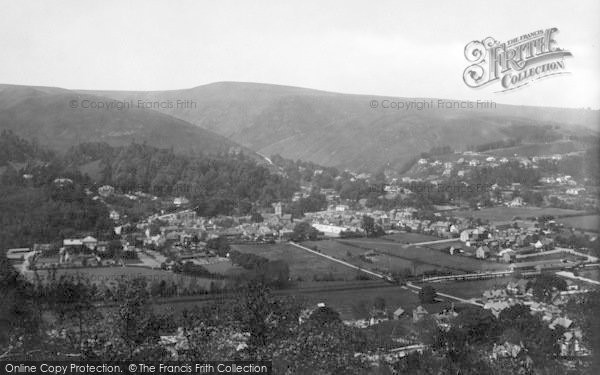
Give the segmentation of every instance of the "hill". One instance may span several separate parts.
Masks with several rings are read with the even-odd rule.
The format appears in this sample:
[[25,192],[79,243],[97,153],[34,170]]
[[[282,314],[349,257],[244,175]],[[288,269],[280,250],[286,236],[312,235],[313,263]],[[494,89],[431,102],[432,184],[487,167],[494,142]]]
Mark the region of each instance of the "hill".
[[89,94],[83,94],[58,88],[0,85],[0,130],[10,130],[19,136],[28,139],[35,139],[43,145],[62,151],[73,145],[85,142],[105,142],[114,146],[126,145],[133,142],[144,143],[157,147],[173,149],[180,152],[200,152],[208,154],[227,152],[233,148],[242,149],[239,145],[221,136],[173,117],[148,109],[141,109],[134,106],[127,108],[82,108],[82,103],[86,103],[85,107],[90,107],[89,103],[109,103],[115,100]]
[[[452,101],[443,101],[445,108],[438,108],[437,98],[388,98],[372,96],[343,94],[293,87],[253,83],[221,82],[183,90],[144,92],[104,91],[81,93],[105,96],[116,99],[163,103],[181,101],[195,104],[185,108],[162,108],[162,112],[222,135],[264,155],[279,154],[287,158],[308,160],[327,166],[347,167],[360,170],[370,170],[386,165],[397,170],[424,151],[446,145],[458,150],[499,140],[522,139],[533,144],[565,139],[572,136],[583,137],[596,134],[600,120],[600,112],[589,110],[499,105],[494,109],[446,109],[446,105],[455,106]],[[434,103],[434,108],[402,110],[380,108],[384,99],[395,101],[425,101]],[[371,100],[377,100],[380,106],[374,109],[370,107]]]

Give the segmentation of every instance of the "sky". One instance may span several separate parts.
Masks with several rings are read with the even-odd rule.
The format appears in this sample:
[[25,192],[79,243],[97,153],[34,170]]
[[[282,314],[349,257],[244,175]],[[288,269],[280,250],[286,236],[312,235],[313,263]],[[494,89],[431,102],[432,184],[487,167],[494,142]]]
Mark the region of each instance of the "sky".
[[[103,1],[69,0],[54,1],[0,0],[0,83],[96,90],[163,90],[188,88],[220,81],[258,82],[296,86],[346,93],[389,96],[442,98],[466,100],[492,100],[498,103],[599,109],[600,104],[600,23],[596,20],[600,10],[599,0],[557,1],[506,0],[501,2],[481,1],[372,1],[259,0],[251,1],[157,0]],[[464,55],[465,44],[491,36],[502,42],[538,30],[552,27],[560,29],[556,39],[558,46],[571,52],[574,56],[565,60],[567,74],[541,80],[520,89],[498,94],[499,85],[475,89],[465,86],[462,73],[469,64]]]

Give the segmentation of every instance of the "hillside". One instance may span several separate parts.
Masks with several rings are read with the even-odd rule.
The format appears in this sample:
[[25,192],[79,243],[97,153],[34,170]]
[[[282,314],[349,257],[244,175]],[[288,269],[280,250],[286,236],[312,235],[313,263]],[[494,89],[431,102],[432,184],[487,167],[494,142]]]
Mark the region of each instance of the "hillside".
[[597,133],[600,116],[599,111],[500,105],[495,109],[444,109],[416,110],[373,109],[369,107],[370,100],[424,100],[413,98],[387,98],[363,95],[341,94],[294,87],[249,83],[221,82],[184,90],[145,92],[86,92],[122,100],[172,102],[179,100],[195,102],[195,106],[186,109],[164,108],[163,112],[225,136],[264,155],[280,154],[288,158],[306,160],[329,166],[349,167],[355,169],[371,169],[386,165],[397,169],[424,151],[444,144],[460,150],[471,146],[509,138],[523,138],[539,128],[552,134],[552,139],[559,139],[572,135],[585,136]]
[[126,145],[132,142],[145,143],[156,147],[169,148],[182,152],[194,151],[210,154],[228,151],[233,148],[241,148],[236,143],[216,134],[183,121],[155,111],[135,108],[111,109],[99,109],[83,108],[78,104],[77,108],[72,108],[71,102],[81,103],[85,100],[100,102],[112,101],[111,99],[54,88],[0,85],[0,130],[12,130],[15,134],[27,139],[35,139],[41,144],[57,150],[65,150],[70,146],[84,142],[105,142],[114,146]]

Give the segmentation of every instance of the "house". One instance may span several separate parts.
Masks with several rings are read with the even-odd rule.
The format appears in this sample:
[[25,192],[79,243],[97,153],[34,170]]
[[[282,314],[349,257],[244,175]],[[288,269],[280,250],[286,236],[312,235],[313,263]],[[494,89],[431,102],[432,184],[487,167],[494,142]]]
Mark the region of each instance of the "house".
[[66,247],[75,247],[82,246],[83,244],[82,240],[80,239],[64,239],[63,242],[63,246]]
[[517,197],[508,203],[509,208],[510,207],[522,207],[524,204],[523,200],[521,197]]
[[509,248],[505,248],[507,249],[503,249],[498,253],[498,257],[501,258],[504,262],[509,263],[515,256],[516,255],[515,251]]
[[514,305],[514,301],[511,301],[502,300],[498,301],[494,301],[488,302],[484,305],[484,309],[486,309],[490,310],[493,315],[497,318],[503,310],[508,308]]
[[477,248],[476,253],[476,258],[483,259],[488,258],[490,254],[490,250],[487,245],[486,247],[485,245]]
[[420,305],[418,307],[413,310],[413,322],[418,322],[429,314],[427,310],[425,309]]
[[31,252],[31,248],[12,248],[14,249],[9,249],[6,254],[6,258],[12,260],[20,260],[24,258],[24,256]]
[[113,187],[109,185],[105,185],[98,188],[98,194],[103,197],[108,197],[113,194],[114,194],[115,190],[114,187]]
[[403,315],[405,311],[400,306],[398,309],[393,312],[393,315],[394,319],[398,319]]
[[109,214],[109,218],[114,221],[119,221],[120,217],[120,215],[117,211],[113,210],[111,210]]
[[174,197],[173,203],[175,206],[179,206],[188,204],[189,202],[189,200],[187,198],[183,197],[176,197],[175,199]]
[[95,238],[91,236],[88,236],[81,240],[81,241],[84,246],[91,250],[94,250],[98,242]]
[[554,248],[554,240],[550,238],[545,238],[541,240],[544,250],[553,250]]
[[503,289],[491,289],[493,290],[488,290],[484,291],[483,296],[485,298],[489,300],[493,300],[504,299],[507,297],[507,292]]
[[473,232],[473,230],[471,229],[465,229],[467,230],[463,230],[460,234],[460,241],[463,242],[467,242],[470,238]]
[[497,345],[495,342],[494,344],[491,357],[494,359],[511,357],[515,358],[518,356],[522,349],[520,345],[514,344],[507,342],[503,343],[505,344]]
[[573,321],[565,317],[558,317],[560,318],[556,318],[549,326],[549,328],[554,329],[555,329],[556,326],[560,326],[564,328],[565,329],[570,329],[568,328],[572,325]]
[[342,232],[347,230],[347,228],[339,226],[331,225],[327,224],[323,224],[315,223],[317,224],[312,224],[312,227],[316,229],[318,231],[324,233],[325,236],[330,237],[340,237],[341,233]]
[[523,279],[521,279],[515,282],[510,282],[508,283],[506,288],[510,293],[523,295],[527,293],[527,281]]

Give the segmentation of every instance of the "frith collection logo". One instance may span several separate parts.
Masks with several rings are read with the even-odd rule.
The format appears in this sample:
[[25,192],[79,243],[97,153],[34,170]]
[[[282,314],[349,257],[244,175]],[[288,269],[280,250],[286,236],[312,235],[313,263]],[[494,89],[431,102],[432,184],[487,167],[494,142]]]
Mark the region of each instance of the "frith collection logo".
[[463,79],[466,85],[473,88],[481,87],[498,81],[501,86],[500,92],[512,90],[526,85],[541,78],[568,73],[565,69],[565,58],[573,55],[569,51],[559,48],[554,37],[558,31],[557,27],[544,30],[539,30],[521,36],[502,43],[491,37],[486,38],[480,41],[473,41],[466,45],[464,52],[466,59],[473,64],[466,68],[463,74]]

